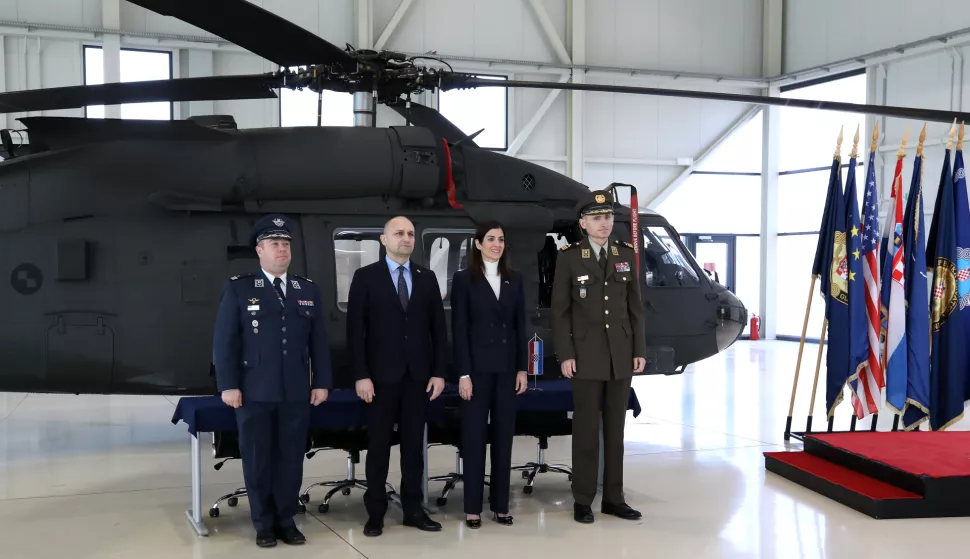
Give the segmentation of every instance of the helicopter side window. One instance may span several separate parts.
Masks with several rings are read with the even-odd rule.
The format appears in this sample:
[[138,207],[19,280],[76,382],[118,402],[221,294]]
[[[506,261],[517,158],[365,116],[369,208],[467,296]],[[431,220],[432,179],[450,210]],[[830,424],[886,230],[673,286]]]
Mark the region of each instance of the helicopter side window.
[[346,312],[350,286],[355,272],[360,268],[384,258],[385,250],[379,239],[383,229],[341,229],[334,232],[333,236],[336,280],[337,307]]
[[450,308],[450,295],[453,275],[458,271],[467,268],[468,252],[474,236],[474,231],[461,229],[427,229],[422,232],[422,241],[425,255],[427,259],[426,266],[434,272],[437,279],[442,300],[446,308]]
[[696,287],[700,285],[700,278],[689,260],[681,250],[680,246],[672,239],[669,231],[662,227],[649,226],[643,228],[643,257],[645,282],[648,287]]

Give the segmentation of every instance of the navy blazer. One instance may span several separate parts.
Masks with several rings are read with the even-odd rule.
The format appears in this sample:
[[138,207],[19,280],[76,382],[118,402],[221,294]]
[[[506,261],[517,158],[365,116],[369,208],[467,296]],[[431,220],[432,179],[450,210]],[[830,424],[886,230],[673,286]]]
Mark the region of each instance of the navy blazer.
[[514,271],[508,279],[501,278],[500,293],[498,300],[486,279],[473,280],[469,269],[455,272],[451,294],[452,326],[455,360],[459,376],[474,373],[511,373],[528,370],[528,336],[525,325],[525,297],[523,276]]
[[444,309],[437,279],[433,271],[411,262],[412,289],[406,312],[402,307],[385,258],[376,262],[358,269],[353,276],[348,298],[347,319],[347,337],[352,367],[356,380],[369,379],[375,382],[396,382],[401,380],[408,370],[412,379],[425,381],[432,377],[446,378],[447,334]]
[[324,323],[324,311],[318,286],[304,277],[288,274],[285,304],[281,305],[272,284],[262,271],[230,278],[224,286],[215,324],[213,354],[218,390],[241,389],[244,401],[281,402],[310,402],[310,388],[332,389],[332,369],[330,349]]

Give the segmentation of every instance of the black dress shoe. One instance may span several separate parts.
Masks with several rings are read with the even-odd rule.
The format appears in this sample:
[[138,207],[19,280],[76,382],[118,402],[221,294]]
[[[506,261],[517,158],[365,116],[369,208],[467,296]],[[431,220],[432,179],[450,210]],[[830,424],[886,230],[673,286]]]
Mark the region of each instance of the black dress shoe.
[[441,531],[442,525],[430,519],[427,514],[422,511],[404,518],[403,525],[405,526],[418,528],[419,530],[432,532]]
[[294,526],[277,528],[277,537],[288,545],[302,545],[306,543],[306,537]]
[[498,514],[493,514],[493,520],[497,523],[504,525],[509,526],[513,525],[513,516],[498,516]]
[[578,522],[588,524],[594,522],[594,516],[591,507],[587,505],[574,504],[574,519]]
[[616,516],[623,519],[632,520],[637,520],[641,518],[641,513],[638,511],[629,507],[625,502],[617,505],[605,502],[602,503],[601,512],[604,514],[608,514]]
[[275,547],[277,543],[276,537],[273,531],[269,530],[263,530],[257,532],[256,539],[257,546],[266,548],[267,547]]
[[477,529],[481,527],[481,518],[475,519],[470,519],[466,517],[465,524],[466,522],[466,526],[472,529]]
[[369,518],[365,525],[363,532],[365,536],[372,537],[376,537],[382,534],[383,523],[381,519],[373,518]]

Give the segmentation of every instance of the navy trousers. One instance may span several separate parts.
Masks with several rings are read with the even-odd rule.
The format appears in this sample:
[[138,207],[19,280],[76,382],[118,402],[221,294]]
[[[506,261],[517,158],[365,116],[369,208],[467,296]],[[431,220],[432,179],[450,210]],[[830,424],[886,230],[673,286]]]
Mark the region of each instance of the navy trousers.
[[293,518],[296,513],[303,476],[304,457],[307,450],[310,409],[310,402],[256,402],[244,400],[243,405],[235,410],[239,434],[239,444],[242,460],[244,477],[254,528],[258,531],[266,531],[295,525]]
[[472,396],[470,400],[461,402],[462,415],[461,422],[461,447],[464,475],[464,510],[466,514],[481,514],[483,505],[483,490],[485,470],[485,446],[491,442],[490,501],[490,510],[496,513],[507,514],[509,510],[511,458],[516,416],[515,372],[491,374],[471,374]]

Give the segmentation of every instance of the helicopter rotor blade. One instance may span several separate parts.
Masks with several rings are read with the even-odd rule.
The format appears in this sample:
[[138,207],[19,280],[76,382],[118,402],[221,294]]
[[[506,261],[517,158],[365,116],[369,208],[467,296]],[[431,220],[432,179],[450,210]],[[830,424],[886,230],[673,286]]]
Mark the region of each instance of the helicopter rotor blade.
[[245,0],[129,0],[130,2],[162,15],[171,16],[218,36],[257,55],[284,67],[303,66],[322,64],[339,64],[347,70],[353,70],[356,66],[356,59],[346,52],[315,34],[296,24]]
[[426,128],[436,135],[454,144],[462,140],[464,144],[478,146],[469,139],[467,134],[460,129],[436,110],[416,102],[411,101],[409,113],[405,100],[399,99],[392,103],[386,103],[386,105],[411,122],[413,125]]
[[623,93],[729,101],[733,102],[858,113],[939,122],[952,123],[954,119],[961,121],[970,121],[970,113],[896,106],[863,104],[852,103],[725,93],[706,91],[653,88],[646,87],[588,84],[483,79],[464,74],[452,74],[444,73],[440,87],[443,91],[455,89],[483,87],[498,87],[548,89],[617,93]]
[[223,76],[113,83],[83,86],[72,86],[0,93],[0,113],[10,113],[80,108],[87,106],[167,101],[171,102],[248,99],[270,99],[278,97],[272,88],[280,88],[278,76],[272,74],[259,75]]

